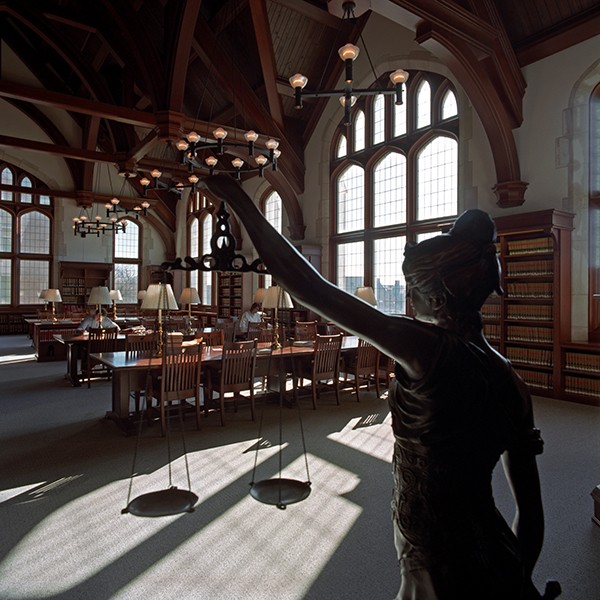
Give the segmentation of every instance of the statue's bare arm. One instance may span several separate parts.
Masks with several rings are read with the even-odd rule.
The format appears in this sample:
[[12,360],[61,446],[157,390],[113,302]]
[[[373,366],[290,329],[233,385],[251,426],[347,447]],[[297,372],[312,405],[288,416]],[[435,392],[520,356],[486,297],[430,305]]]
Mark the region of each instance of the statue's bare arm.
[[238,183],[226,176],[215,176],[204,179],[202,184],[213,196],[226,202],[236,213],[244,225],[258,253],[277,282],[303,305],[337,324],[343,329],[372,343],[382,352],[396,360],[411,379],[420,379],[426,372],[439,340],[435,329],[409,318],[386,315],[355,296],[347,293],[323,278],[293,246],[271,226]]

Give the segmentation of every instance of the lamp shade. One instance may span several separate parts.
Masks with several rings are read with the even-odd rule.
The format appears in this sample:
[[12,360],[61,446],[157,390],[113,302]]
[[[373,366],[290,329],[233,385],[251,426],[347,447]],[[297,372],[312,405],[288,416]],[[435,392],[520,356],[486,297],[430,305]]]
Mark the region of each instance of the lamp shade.
[[146,294],[146,290],[139,290],[137,296],[138,300],[143,300]]
[[144,310],[155,310],[159,309],[166,310],[175,310],[179,308],[175,298],[172,288],[170,284],[151,284],[148,288],[145,296],[142,302],[141,309]]
[[276,308],[280,309],[285,308],[293,308],[293,303],[289,294],[278,286],[273,286],[267,289],[262,304],[263,308],[273,309]]
[[59,290],[57,289],[48,289],[44,298],[46,302],[62,302],[62,298]]
[[120,291],[121,290],[112,289],[114,290],[110,290],[109,294],[111,299],[116,302],[118,301],[122,301],[123,299],[122,295]]
[[196,288],[190,287],[188,288],[184,288],[181,293],[179,301],[182,305],[200,304],[200,300],[198,292]]
[[266,292],[266,288],[258,287],[260,288],[257,288],[254,294],[253,302],[260,304],[263,304],[264,299]]
[[98,286],[92,288],[88,300],[88,304],[95,305],[101,305],[103,304],[108,305],[112,304],[112,301],[108,287],[104,286]]
[[45,300],[46,295],[48,291],[48,289],[44,289],[43,291],[42,289],[39,295],[39,299]]
[[378,305],[377,304],[377,300],[374,293],[373,288],[369,286],[362,286],[355,289],[355,295],[365,301],[374,306]]

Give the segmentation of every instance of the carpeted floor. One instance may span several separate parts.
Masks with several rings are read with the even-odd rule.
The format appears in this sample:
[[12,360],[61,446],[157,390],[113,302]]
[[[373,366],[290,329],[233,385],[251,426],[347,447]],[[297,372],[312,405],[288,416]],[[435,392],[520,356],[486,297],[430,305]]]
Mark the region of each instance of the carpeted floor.
[[[265,404],[262,442],[256,454],[258,424],[250,421],[248,409],[228,414],[228,426],[221,428],[217,414],[209,417],[199,433],[187,418],[185,440],[193,491],[200,497],[194,513],[150,520],[120,513],[126,505],[135,450],[138,445],[132,496],[169,485],[167,445],[156,424],[145,429],[141,437],[125,437],[112,422],[102,417],[110,407],[110,382],[93,383],[92,388],[72,388],[64,378],[65,363],[37,363],[27,358],[32,352],[25,336],[4,336],[0,338],[0,441],[0,519],[0,596],[3,600],[138,598],[221,600],[389,600],[395,596],[399,583],[390,518],[392,438],[386,401],[370,391],[357,403],[353,394],[344,392],[342,406],[337,407],[332,396],[324,395],[316,412],[303,402],[302,414],[312,492],[308,499],[283,510],[254,501],[248,493],[256,459],[255,481],[278,475],[278,407]],[[549,577],[561,580],[566,600],[597,600],[600,596],[600,528],[592,523],[591,489],[600,482],[600,409],[541,398],[535,400],[536,416],[547,446],[539,462],[546,508],[547,540],[535,575],[539,587]],[[283,477],[307,478],[296,409],[283,409]],[[180,436],[171,439],[173,485],[187,487]],[[510,495],[500,473],[495,474],[498,507],[510,516]]]

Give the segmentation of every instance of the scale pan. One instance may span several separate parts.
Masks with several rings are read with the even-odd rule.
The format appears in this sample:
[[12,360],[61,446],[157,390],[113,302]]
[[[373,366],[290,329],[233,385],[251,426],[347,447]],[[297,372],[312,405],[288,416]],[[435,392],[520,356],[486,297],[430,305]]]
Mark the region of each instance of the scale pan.
[[188,490],[181,490],[174,487],[168,489],[147,493],[134,498],[122,512],[144,517],[159,517],[179,514],[193,511],[198,498],[194,493]]
[[250,495],[257,500],[266,504],[274,505],[281,509],[285,509],[287,505],[299,502],[307,498],[311,493],[310,483],[291,479],[279,478],[264,480],[251,484]]

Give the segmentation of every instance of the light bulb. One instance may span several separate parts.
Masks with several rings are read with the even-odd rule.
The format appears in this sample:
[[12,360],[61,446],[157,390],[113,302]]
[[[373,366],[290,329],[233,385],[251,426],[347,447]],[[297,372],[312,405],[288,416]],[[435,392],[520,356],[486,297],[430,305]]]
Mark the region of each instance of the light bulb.
[[216,140],[222,139],[226,139],[227,133],[223,128],[219,127],[213,131],[213,134]]
[[191,143],[195,143],[199,141],[200,140],[200,136],[194,131],[190,131],[186,136],[187,140]]
[[401,84],[406,82],[409,77],[409,73],[401,69],[398,69],[390,74],[390,79],[393,84]]
[[249,130],[244,134],[244,138],[249,142],[256,142],[259,136],[258,135],[255,131],[251,130]]
[[352,44],[348,43],[339,49],[338,52],[339,55],[342,60],[354,60],[358,57],[360,50],[358,47]]
[[307,77],[297,72],[296,74],[289,78],[289,83],[293,89],[299,88],[303,89],[306,85],[308,81]]
[[156,179],[160,178],[162,174],[162,172],[156,168],[151,171],[151,176]]
[[232,166],[233,164],[234,168],[239,169],[243,166],[244,162],[243,160],[237,157],[232,160]]
[[180,151],[184,151],[188,149],[189,145],[184,139],[180,139],[176,144],[177,149]]

